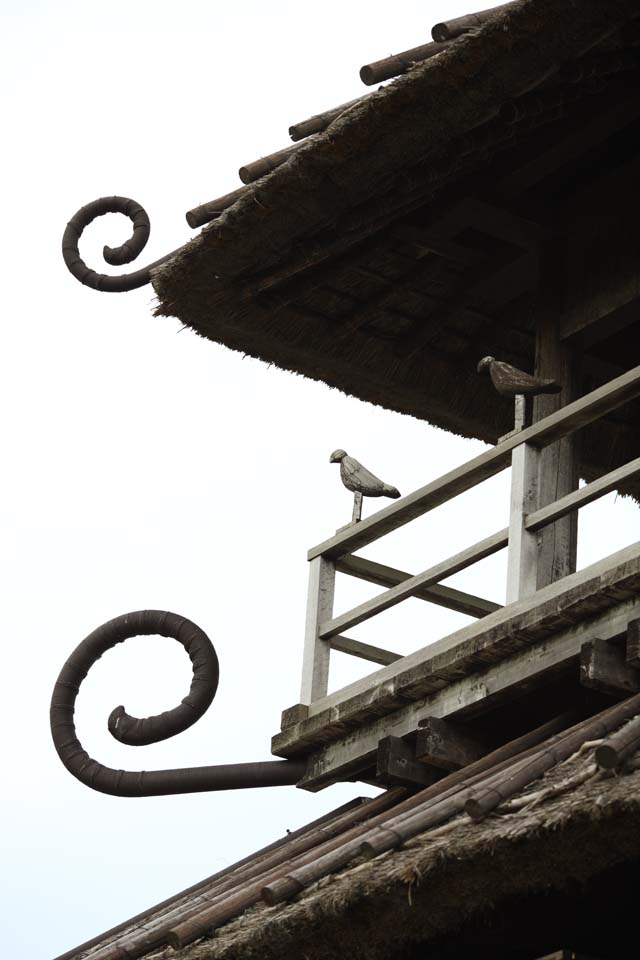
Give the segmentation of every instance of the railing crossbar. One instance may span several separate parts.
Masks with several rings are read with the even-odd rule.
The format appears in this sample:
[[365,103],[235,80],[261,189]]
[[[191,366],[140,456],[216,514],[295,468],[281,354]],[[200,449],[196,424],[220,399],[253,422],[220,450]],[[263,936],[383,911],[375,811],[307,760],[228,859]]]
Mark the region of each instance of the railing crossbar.
[[387,609],[414,595],[420,590],[452,575],[506,547],[508,543],[508,527],[441,562],[408,579],[341,615],[320,625],[318,636],[322,639],[329,639]]
[[528,531],[535,532],[563,517],[573,511],[587,505],[610,492],[626,481],[640,475],[640,458],[636,458],[579,489],[568,494],[554,502],[529,514],[525,520],[525,526]]
[[402,658],[402,655],[379,647],[356,640],[352,638],[338,635],[333,637],[328,641],[323,641],[329,643],[331,649],[362,659],[382,665],[388,665]]
[[[421,588],[413,595],[425,601],[477,618],[483,617],[500,609],[502,605],[453,588],[440,585]],[[392,587],[413,577],[410,573],[357,556],[347,556],[338,559],[335,564],[336,571],[372,583],[386,587]]]

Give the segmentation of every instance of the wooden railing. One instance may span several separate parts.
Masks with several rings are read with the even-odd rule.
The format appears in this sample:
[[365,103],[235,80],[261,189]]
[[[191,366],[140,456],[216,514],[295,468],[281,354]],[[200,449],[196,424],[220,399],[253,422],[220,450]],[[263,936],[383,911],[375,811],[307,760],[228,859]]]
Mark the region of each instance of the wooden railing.
[[[527,428],[514,432],[493,448],[362,521],[346,528],[309,551],[310,570],[301,697],[301,703],[310,704],[327,694],[330,653],[332,648],[382,665],[400,659],[400,655],[344,636],[342,632],[413,596],[480,618],[498,609],[499,605],[452,588],[440,586],[439,582],[508,546],[507,605],[536,591],[538,550],[537,531],[640,475],[640,457],[548,505],[539,507],[536,501],[537,479],[540,450],[640,395],[640,365]],[[455,497],[512,465],[510,525],[504,529],[414,576],[351,554],[359,549]],[[336,571],[387,587],[386,591],[334,618],[333,614],[334,588]]]

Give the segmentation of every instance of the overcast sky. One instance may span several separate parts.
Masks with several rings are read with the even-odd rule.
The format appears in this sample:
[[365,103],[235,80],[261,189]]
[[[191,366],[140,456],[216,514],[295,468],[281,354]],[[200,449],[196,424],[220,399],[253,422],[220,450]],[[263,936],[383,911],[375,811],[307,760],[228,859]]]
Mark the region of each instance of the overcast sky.
[[[106,717],[119,702],[139,717],[173,707],[189,688],[189,662],[175,642],[153,638],[134,640],[103,658],[83,686],[77,716],[80,736],[88,750],[104,763],[131,769],[268,759],[270,736],[278,731],[280,711],[298,701],[306,588],[306,550],[350,519],[351,503],[327,457],[341,445],[405,494],[481,451],[482,444],[465,441],[201,340],[172,319],[152,317],[153,290],[108,296],[81,287],[64,269],[59,250],[63,227],[78,207],[102,195],[121,194],[142,202],[152,219],[151,242],[134,269],[188,240],[184,211],[238,187],[237,167],[286,145],[288,125],[365,92],[357,76],[360,65],[427,41],[433,22],[487,5],[463,0],[435,2],[219,2],[2,0],[1,45],[3,337],[2,363],[3,467],[1,474],[3,669],[3,954],[13,960],[46,960],[346,801],[373,788],[345,784],[314,795],[291,788],[138,800],[105,797],[76,782],[59,763],[49,738],[48,711],[51,688],[63,661],[86,634],[111,616],[146,607],[168,609],[192,618],[213,638],[221,664],[220,692],[208,714],[194,728],[170,742],[137,750],[120,746],[106,734]],[[506,474],[368,549],[367,555],[416,572],[506,524],[509,480]],[[407,653],[465,624],[466,619],[412,599],[352,634]],[[583,512],[582,566],[637,539],[637,511],[630,503],[612,498]],[[451,581],[497,601],[504,599],[504,557],[497,556]],[[129,235],[128,222],[113,216],[91,226],[81,248],[87,262],[100,271],[102,243],[116,245]],[[378,591],[363,584],[339,582],[336,612]],[[333,689],[362,674],[363,664],[334,654]]]

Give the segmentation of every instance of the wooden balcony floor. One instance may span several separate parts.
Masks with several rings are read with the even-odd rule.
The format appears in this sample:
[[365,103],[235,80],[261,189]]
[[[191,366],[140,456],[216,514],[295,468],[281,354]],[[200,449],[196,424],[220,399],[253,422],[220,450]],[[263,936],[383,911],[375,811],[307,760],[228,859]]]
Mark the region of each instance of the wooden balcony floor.
[[535,685],[577,660],[583,643],[596,638],[604,640],[623,635],[630,620],[640,617],[640,543],[636,543],[515,603],[509,605],[309,705],[306,718],[285,726],[272,740],[272,753],[283,758],[309,756],[308,774],[300,785],[312,790],[355,776],[373,760],[379,740],[388,735],[404,737],[416,730],[420,720],[429,717],[473,717],[514,693],[514,688]]

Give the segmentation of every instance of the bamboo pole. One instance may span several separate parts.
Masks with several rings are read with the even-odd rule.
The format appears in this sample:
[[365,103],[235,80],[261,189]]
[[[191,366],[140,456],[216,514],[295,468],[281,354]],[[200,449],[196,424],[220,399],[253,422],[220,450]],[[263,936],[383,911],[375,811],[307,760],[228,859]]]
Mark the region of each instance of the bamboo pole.
[[246,188],[244,186],[223,196],[203,204],[187,212],[185,216],[188,224],[193,229],[204,225],[214,220],[246,193]]
[[608,737],[603,744],[596,748],[595,757],[597,764],[605,769],[613,769],[617,767],[633,753],[640,748],[640,715],[633,719],[620,730]]
[[515,4],[507,3],[498,6],[450,20],[435,24],[432,29],[432,36],[434,41],[442,42],[453,39],[472,30],[480,27],[489,19],[500,11],[504,11]]
[[295,142],[299,141],[312,134],[320,132],[324,130],[337,118],[352,107],[364,100],[368,94],[363,97],[359,97],[355,99],[296,123],[290,126],[288,131],[291,139]]
[[369,86],[387,80],[404,73],[416,64],[439,54],[448,47],[448,43],[435,43],[431,42],[363,66],[360,70],[360,78],[364,84]]

